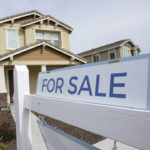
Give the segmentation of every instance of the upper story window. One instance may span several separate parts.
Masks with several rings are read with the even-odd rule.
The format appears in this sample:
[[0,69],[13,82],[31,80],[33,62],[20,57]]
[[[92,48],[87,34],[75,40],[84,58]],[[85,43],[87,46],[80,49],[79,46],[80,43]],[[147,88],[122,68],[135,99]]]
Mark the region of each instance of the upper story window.
[[116,58],[116,54],[115,50],[110,50],[109,53],[109,59],[115,59]]
[[124,48],[123,52],[124,56],[124,57],[128,57],[131,56],[131,52],[129,48]]
[[53,33],[53,40],[55,45],[58,46],[60,45],[59,40],[59,34],[57,33]]
[[16,49],[18,46],[18,35],[17,32],[18,34],[17,30],[13,29],[8,29],[7,32],[7,49]]
[[100,55],[98,54],[94,54],[93,57],[93,61],[95,62],[99,62],[100,60]]
[[57,46],[60,46],[60,40],[59,33],[44,32],[36,32],[36,41],[43,40],[45,40],[51,42]]

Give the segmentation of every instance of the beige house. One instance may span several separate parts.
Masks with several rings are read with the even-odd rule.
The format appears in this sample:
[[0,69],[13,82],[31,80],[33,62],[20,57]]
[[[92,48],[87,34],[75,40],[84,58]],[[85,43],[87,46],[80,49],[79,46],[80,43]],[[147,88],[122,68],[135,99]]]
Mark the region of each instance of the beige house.
[[0,101],[4,101],[4,94],[8,95],[7,96],[7,104],[13,102],[13,73],[14,65],[27,65],[29,70],[30,82],[30,92],[35,94],[36,82],[39,71],[43,71],[50,70],[58,68],[86,63],[86,60],[81,57],[70,52],[70,47],[69,36],[73,29],[69,26],[62,22],[49,15],[44,15],[37,11],[30,11],[27,12],[8,17],[0,19]]
[[96,48],[80,53],[79,55],[86,59],[89,63],[94,62],[110,60],[113,60],[119,58],[127,57],[132,56],[139,55],[140,51],[141,51],[139,47],[133,43],[130,39],[124,39],[126,40],[121,40],[113,43]]

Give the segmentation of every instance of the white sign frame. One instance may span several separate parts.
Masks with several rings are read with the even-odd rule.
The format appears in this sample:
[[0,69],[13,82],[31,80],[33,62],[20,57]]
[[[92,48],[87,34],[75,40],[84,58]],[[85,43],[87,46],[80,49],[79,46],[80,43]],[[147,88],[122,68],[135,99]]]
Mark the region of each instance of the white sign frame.
[[[76,101],[68,101],[68,99],[62,99],[46,97],[35,95],[29,94],[29,72],[26,66],[15,66],[14,73],[14,94],[15,112],[16,118],[17,146],[17,150],[32,150],[33,145],[32,141],[31,126],[31,122],[30,111],[34,111],[44,115],[49,116],[56,119],[67,123],[84,129],[93,132],[113,139],[140,149],[149,150],[150,144],[150,112],[149,110],[122,107],[97,104],[88,103]],[[148,58],[150,61],[150,55],[145,55],[139,56],[132,58],[125,58],[119,61],[135,60],[136,59]],[[150,79],[149,77],[148,82],[148,91],[150,91],[149,87]],[[146,103],[149,109],[150,102]],[[150,92],[147,96],[150,97]],[[103,62],[104,64],[109,62]],[[150,70],[148,69],[148,70],[150,74]]]

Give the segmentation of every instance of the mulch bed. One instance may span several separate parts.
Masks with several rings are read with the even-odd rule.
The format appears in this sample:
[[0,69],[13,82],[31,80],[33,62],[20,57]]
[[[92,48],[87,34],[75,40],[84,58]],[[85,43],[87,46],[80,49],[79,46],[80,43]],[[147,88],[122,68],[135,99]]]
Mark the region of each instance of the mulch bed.
[[0,112],[0,137],[2,137],[2,141],[4,145],[5,144],[7,146],[7,150],[16,150],[16,142],[15,138],[16,134],[15,128],[15,124],[12,116],[10,110],[6,109],[2,110]]
[[[71,125],[65,123],[54,119],[53,118],[42,116],[44,117],[44,121],[48,124],[54,127],[55,127],[60,130],[67,133],[80,139],[90,144],[94,144],[105,139],[105,137],[98,135],[88,131],[82,129]],[[36,115],[38,116],[37,113]]]

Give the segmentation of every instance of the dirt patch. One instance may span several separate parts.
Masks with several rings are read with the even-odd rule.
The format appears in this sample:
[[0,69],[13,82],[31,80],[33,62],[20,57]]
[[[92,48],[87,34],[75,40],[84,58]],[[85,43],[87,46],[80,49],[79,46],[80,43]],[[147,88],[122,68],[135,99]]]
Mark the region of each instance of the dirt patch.
[[7,150],[16,150],[16,139],[15,141],[16,137],[15,124],[15,123],[12,116],[10,111],[9,109],[4,107],[4,109],[3,107],[0,111],[0,137],[2,137],[2,138],[1,142],[5,145],[7,146]]

